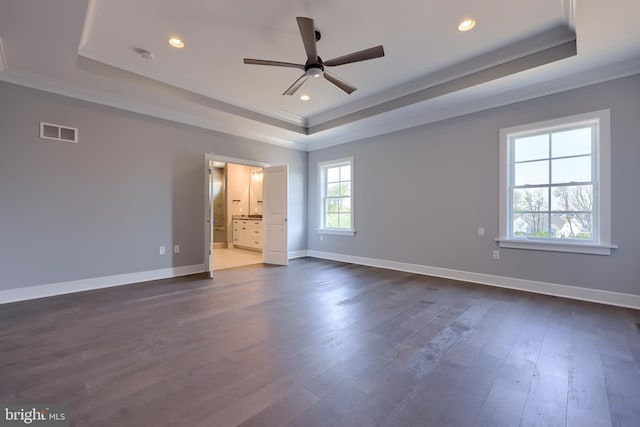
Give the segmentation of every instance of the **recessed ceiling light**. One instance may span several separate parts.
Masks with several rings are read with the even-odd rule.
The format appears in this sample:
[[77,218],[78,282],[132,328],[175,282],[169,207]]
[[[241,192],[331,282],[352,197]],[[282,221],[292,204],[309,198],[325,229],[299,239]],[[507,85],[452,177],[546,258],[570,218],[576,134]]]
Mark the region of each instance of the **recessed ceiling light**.
[[474,28],[476,24],[476,21],[472,19],[464,19],[458,26],[458,30],[462,32],[468,31]]
[[184,43],[181,39],[174,37],[169,39],[169,44],[174,47],[177,48],[182,48],[186,45]]
[[304,101],[306,101],[310,100],[310,96],[306,94],[304,94],[300,96],[300,99]]

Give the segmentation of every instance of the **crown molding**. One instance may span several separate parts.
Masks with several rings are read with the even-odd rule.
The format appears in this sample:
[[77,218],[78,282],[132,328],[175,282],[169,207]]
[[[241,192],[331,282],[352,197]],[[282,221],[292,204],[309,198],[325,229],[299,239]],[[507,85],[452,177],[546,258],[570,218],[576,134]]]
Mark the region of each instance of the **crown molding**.
[[353,142],[445,120],[541,97],[630,76],[640,74],[640,58],[633,59],[603,66],[535,84],[508,90],[494,95],[478,97],[472,101],[461,92],[453,95],[454,99],[445,104],[443,98],[427,100],[375,116],[365,118],[357,122],[346,124],[340,129],[341,133],[335,133],[333,129],[310,135],[307,144],[307,151],[314,151],[346,143]]
[[576,27],[576,16],[575,12],[576,8],[576,4],[575,0],[562,0],[562,7],[563,21],[566,26],[574,31],[575,31]]
[[266,123],[227,112],[216,110],[215,106],[192,102],[190,98],[173,100],[169,102],[156,102],[152,99],[143,99],[132,92],[125,96],[80,86],[47,77],[15,70],[6,66],[0,41],[0,64],[4,69],[0,74],[0,80],[27,87],[154,117],[216,131],[270,144],[303,151],[311,151],[386,134],[451,118],[527,100],[640,73],[640,57],[566,75],[562,77],[528,86],[509,89],[494,95],[475,97],[475,101],[469,101],[468,92],[483,88],[482,84],[444,96],[418,102],[340,125],[311,134],[284,129],[275,123]]
[[305,134],[286,130],[271,124],[253,121],[247,118],[216,110],[206,106],[189,104],[189,100],[172,100],[172,102],[154,102],[154,100],[144,100],[134,95],[125,96],[80,86],[36,74],[19,71],[12,69],[6,69],[0,76],[1,81],[97,104],[175,122],[229,134],[257,141],[302,151],[306,151],[306,143],[299,138]]
[[143,76],[78,54],[76,65],[78,69],[122,83],[146,88],[148,90],[164,94],[173,99],[181,99],[202,106],[278,127],[291,131],[306,134],[306,119],[296,115],[274,110],[268,112],[260,111],[256,108],[248,108],[203,95]]
[[394,110],[456,92],[543,65],[563,59],[576,54],[575,40],[559,46],[553,47],[543,51],[534,53],[494,66],[467,74],[386,102],[361,110],[309,128],[309,135],[318,132],[382,113]]
[[558,25],[534,35],[449,66],[406,83],[357,101],[311,117],[308,121],[310,134],[323,130],[419,102],[520,72],[576,55],[576,33],[563,25]]
[[82,30],[78,51],[84,48],[87,44],[89,40],[89,36],[91,33],[95,19],[96,10],[97,6],[97,0],[88,0],[84,23]]

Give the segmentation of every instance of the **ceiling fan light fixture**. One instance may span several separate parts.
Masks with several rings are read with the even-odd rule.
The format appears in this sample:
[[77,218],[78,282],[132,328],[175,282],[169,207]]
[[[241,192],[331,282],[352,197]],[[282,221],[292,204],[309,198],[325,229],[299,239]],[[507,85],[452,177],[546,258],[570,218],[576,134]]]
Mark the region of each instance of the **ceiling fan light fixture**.
[[173,37],[169,39],[169,44],[172,46],[176,48],[182,48],[185,46],[184,42],[180,38],[174,37]]
[[317,78],[321,76],[323,71],[321,68],[315,67],[311,67],[306,70],[306,75],[309,75],[307,76]]
[[477,22],[473,19],[469,18],[467,19],[463,19],[458,26],[458,30],[462,32],[465,32],[470,30],[474,28]]

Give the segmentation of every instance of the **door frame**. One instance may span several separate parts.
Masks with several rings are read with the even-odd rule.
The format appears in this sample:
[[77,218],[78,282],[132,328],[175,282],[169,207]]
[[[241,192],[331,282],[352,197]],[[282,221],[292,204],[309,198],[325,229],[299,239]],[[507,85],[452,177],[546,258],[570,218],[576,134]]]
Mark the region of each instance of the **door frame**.
[[[265,168],[270,166],[269,163],[232,157],[217,155],[213,152],[205,153],[204,184],[204,249],[205,271],[209,271],[210,277],[213,277],[214,249],[210,244],[213,240],[213,218],[214,212],[213,201],[210,197],[210,193],[212,174],[209,173],[209,166],[208,161],[218,161],[228,163],[232,163],[247,166],[260,167]],[[261,256],[264,262],[264,249]],[[211,213],[211,218],[208,217]]]

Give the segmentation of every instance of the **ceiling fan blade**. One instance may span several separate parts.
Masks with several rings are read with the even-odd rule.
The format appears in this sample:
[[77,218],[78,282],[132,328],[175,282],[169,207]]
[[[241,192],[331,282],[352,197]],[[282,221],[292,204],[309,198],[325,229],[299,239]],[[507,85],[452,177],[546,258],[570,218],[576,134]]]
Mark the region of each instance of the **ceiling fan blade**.
[[309,77],[306,73],[305,73],[292,84],[283,94],[284,95],[294,95],[295,92],[306,82]]
[[312,62],[316,62],[318,57],[316,44],[315,31],[314,20],[310,18],[302,17],[297,17],[297,22],[307,56],[308,59]]
[[323,76],[329,81],[335,85],[348,94],[350,94],[356,90],[357,88],[346,82],[335,75],[327,71],[324,71]]
[[376,58],[383,57],[384,55],[384,50],[382,45],[374,47],[342,56],[340,57],[323,62],[323,65],[328,66],[334,66],[357,62],[363,61]]
[[253,59],[248,58],[244,58],[244,64],[263,65],[272,66],[289,67],[296,68],[304,70],[305,66],[301,64],[297,64],[285,62],[265,60]]

